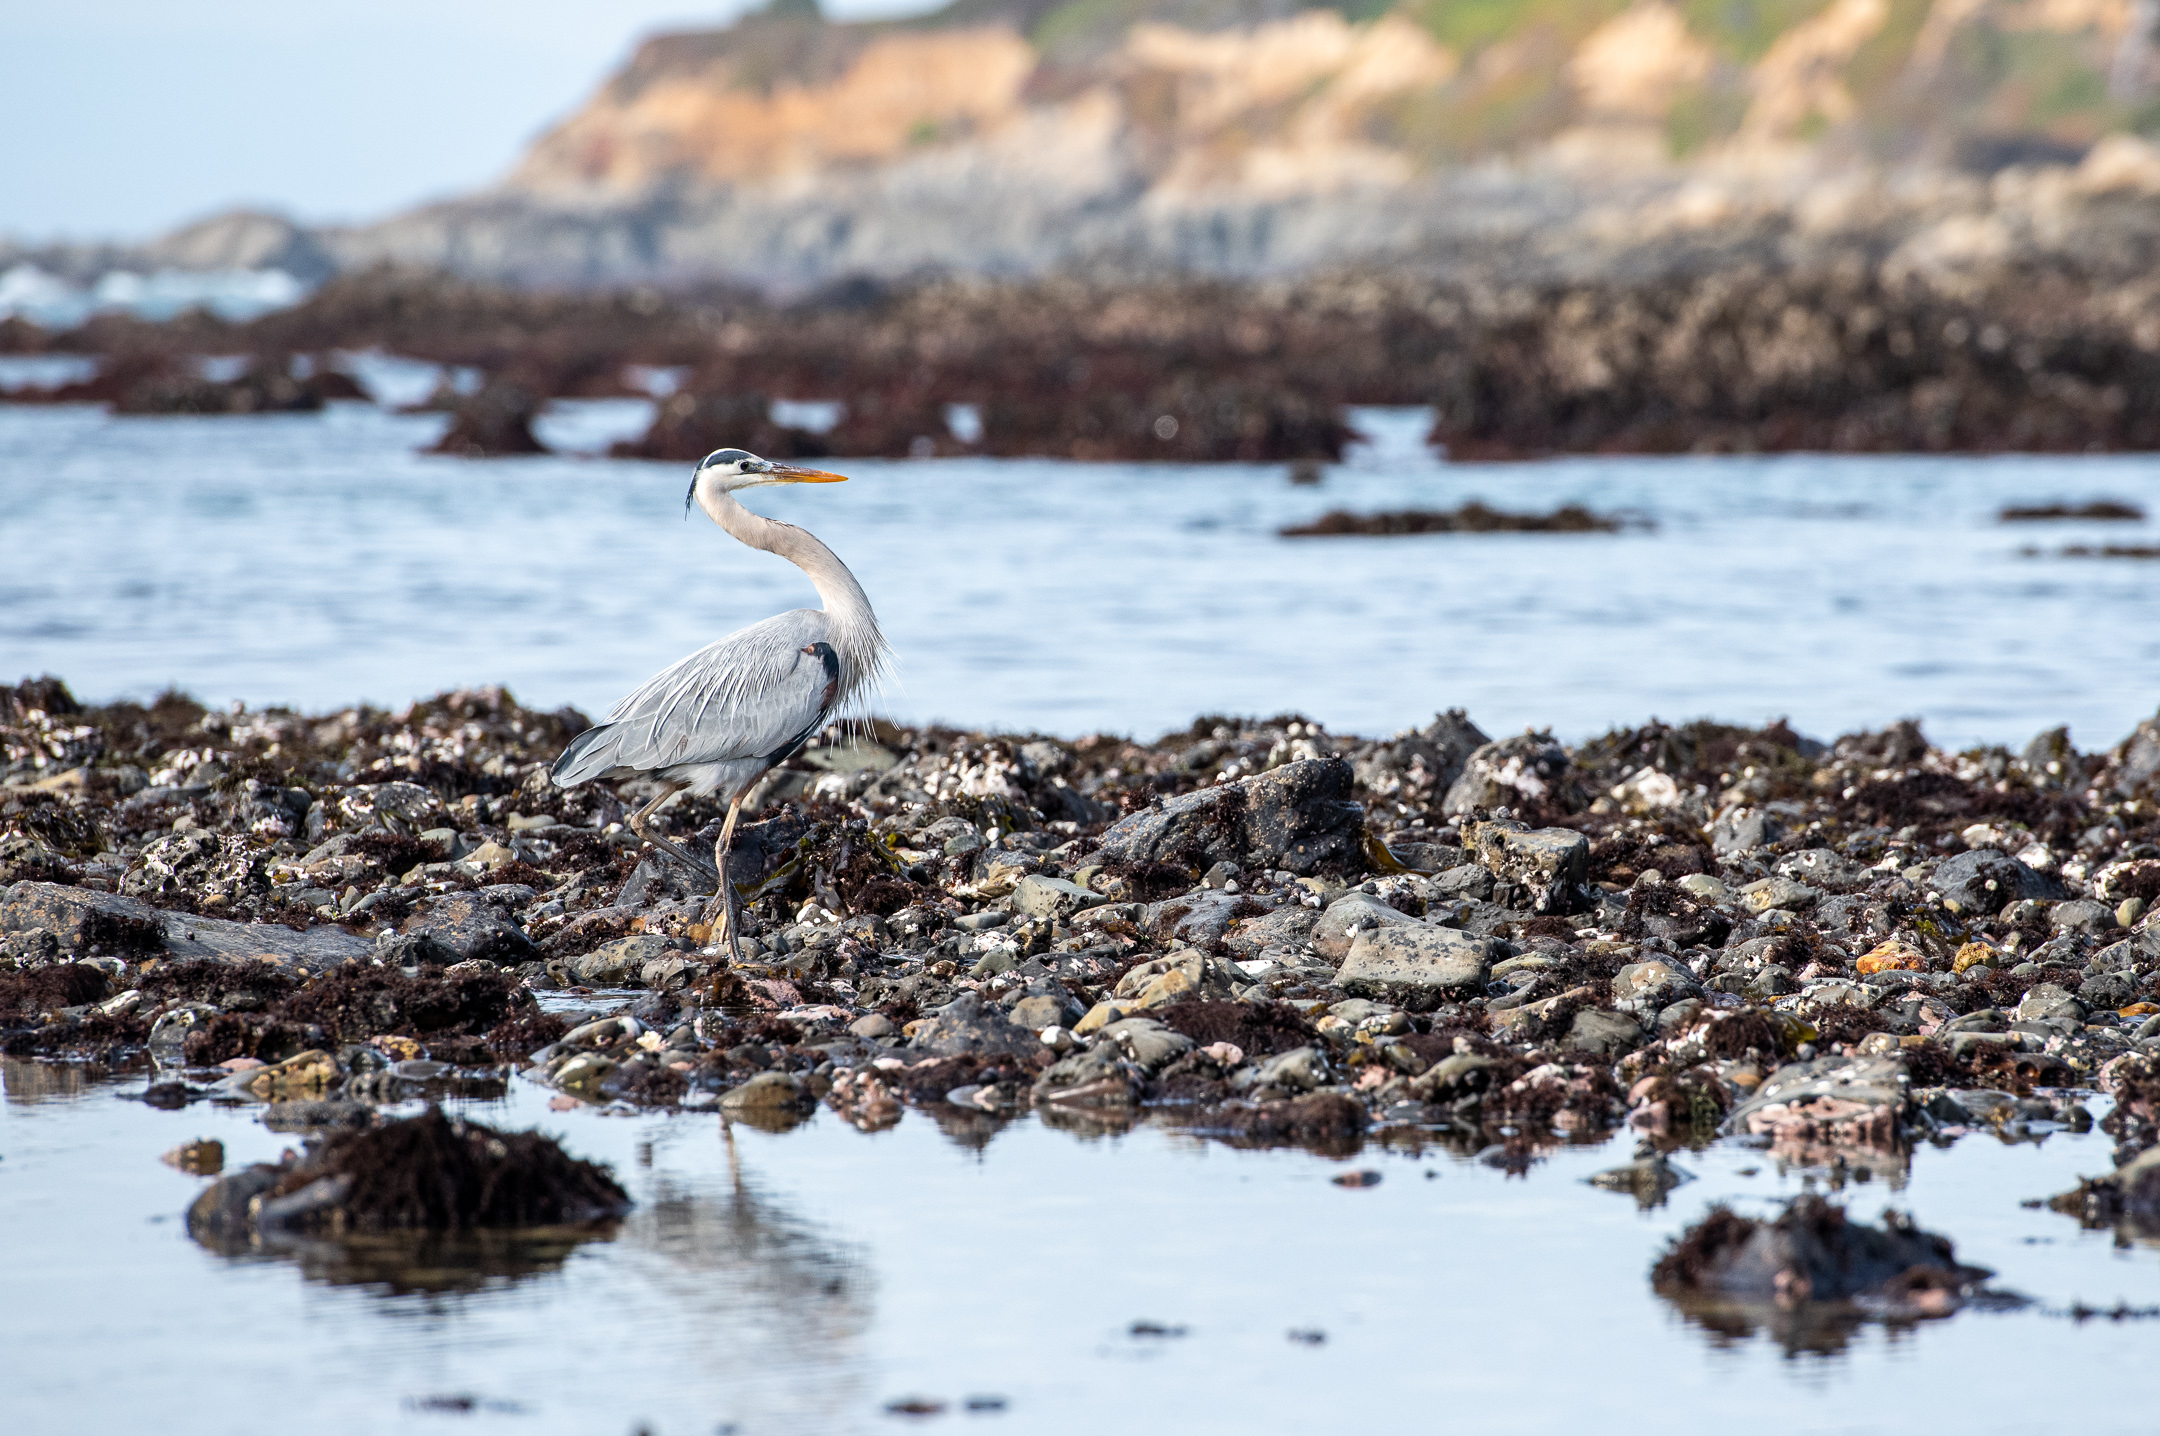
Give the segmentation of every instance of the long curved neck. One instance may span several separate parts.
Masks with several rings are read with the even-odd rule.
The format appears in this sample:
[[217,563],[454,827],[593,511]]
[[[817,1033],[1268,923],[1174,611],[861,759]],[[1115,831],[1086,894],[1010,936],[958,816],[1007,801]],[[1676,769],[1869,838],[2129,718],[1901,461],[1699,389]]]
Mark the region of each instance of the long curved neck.
[[715,523],[744,545],[783,557],[797,566],[812,580],[832,625],[835,647],[844,663],[843,695],[877,676],[883,666],[884,642],[869,600],[850,570],[827,546],[803,528],[765,518],[745,508],[726,490],[701,483],[695,492],[698,504]]

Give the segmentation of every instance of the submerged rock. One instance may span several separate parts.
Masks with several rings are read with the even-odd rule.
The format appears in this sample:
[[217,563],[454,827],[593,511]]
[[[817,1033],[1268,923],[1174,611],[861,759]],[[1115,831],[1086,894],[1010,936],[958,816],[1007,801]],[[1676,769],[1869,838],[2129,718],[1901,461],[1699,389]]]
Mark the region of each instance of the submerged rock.
[[198,1196],[187,1214],[189,1233],[204,1244],[220,1247],[286,1235],[332,1236],[398,1231],[579,1225],[609,1221],[626,1214],[632,1202],[605,1167],[568,1156],[554,1140],[536,1133],[506,1133],[429,1108],[424,1115],[333,1135],[279,1165],[258,1164],[223,1178]]
[[1697,1316],[1793,1313],[1814,1305],[1847,1306],[1856,1314],[1903,1320],[1950,1315],[1978,1295],[1990,1271],[1958,1263],[1951,1240],[1919,1229],[1906,1217],[1886,1211],[1881,1227],[1851,1221],[1843,1209],[1820,1197],[1804,1195],[1771,1220],[1748,1218],[1720,1205],[1676,1239],[1651,1270],[1653,1289]]

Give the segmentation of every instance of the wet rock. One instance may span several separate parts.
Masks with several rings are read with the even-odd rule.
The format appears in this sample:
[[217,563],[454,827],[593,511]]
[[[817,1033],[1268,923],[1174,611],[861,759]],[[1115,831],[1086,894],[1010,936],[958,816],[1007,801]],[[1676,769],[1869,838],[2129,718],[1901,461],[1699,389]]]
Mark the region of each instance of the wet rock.
[[1561,800],[1571,765],[1566,750],[1547,733],[1527,733],[1481,746],[1466,759],[1462,773],[1448,788],[1441,808],[1448,817],[1467,815],[1475,810],[1499,807],[1538,807]]
[[1623,1014],[1584,1008],[1574,1015],[1565,1043],[1566,1048],[1590,1053],[1610,1059],[1631,1051],[1642,1044],[1645,1034],[1637,1022]]
[[1031,1056],[1042,1050],[1037,1033],[1012,1022],[1005,1012],[985,1002],[980,993],[966,992],[938,1012],[932,1022],[917,1031],[910,1045],[933,1055],[948,1056],[961,1054]]
[[1201,890],[1147,907],[1141,921],[1141,928],[1159,941],[1172,944],[1211,947],[1226,939],[1232,926],[1245,914],[1265,911],[1263,905],[1244,895],[1215,890]]
[[1958,1263],[1950,1240],[1921,1230],[1893,1212],[1880,1228],[1850,1221],[1842,1210],[1817,1196],[1798,1198],[1773,1220],[1749,1219],[1720,1206],[1687,1231],[1662,1256],[1652,1271],[1653,1288],[1670,1299],[1705,1298],[1747,1306],[1788,1310],[1803,1303],[1877,1301],[1883,1314],[1909,1317],[1949,1315],[1973,1297],[1990,1272]]
[[1338,971],[1337,982],[1344,990],[1359,995],[1388,998],[1415,1009],[1429,1009],[1450,994],[1481,992],[1500,949],[1493,940],[1442,927],[1413,923],[1360,931]]
[[1044,995],[1023,998],[1009,1010],[1010,1020],[1015,1024],[1038,1034],[1045,1028],[1067,1024],[1078,1019],[1082,1014],[1072,1011],[1068,1003],[1054,996]]
[[31,835],[15,833],[0,835],[0,886],[22,880],[72,884],[79,876],[78,868],[50,845]]
[[1099,1040],[1114,1044],[1135,1065],[1143,1071],[1152,1073],[1195,1047],[1193,1040],[1158,1021],[1134,1016],[1108,1024],[1100,1030]]
[[2016,1019],[2021,1022],[2060,1023],[2076,1026],[2083,1025],[2086,1014],[2083,1004],[2065,988],[2051,983],[2042,983],[2028,989],[2016,1010]]
[[1696,896],[1673,882],[1635,886],[1630,892],[1616,928],[1622,936],[1639,939],[1650,937],[1663,938],[1678,947],[1719,946],[1732,935],[1733,921],[1708,900]]
[[1496,1066],[1492,1058],[1475,1053],[1457,1052],[1442,1058],[1411,1082],[1410,1089],[1414,1096],[1426,1102],[1446,1102],[1459,1101],[1487,1090]]
[[1218,862],[1283,870],[1299,875],[1360,873],[1366,868],[1361,809],[1351,798],[1353,772],[1340,759],[1308,759],[1250,778],[1206,788],[1121,820],[1104,834],[1095,858],[1106,864],[1168,864],[1189,869],[1195,878]]
[[[1471,755],[1491,741],[1459,708],[1440,713],[1427,727],[1398,737],[1359,758],[1354,766],[1359,785],[1379,796],[1393,798],[1407,790],[1414,795],[1444,795],[1462,772]],[[1437,871],[1436,859],[1425,853],[1411,853],[1395,846],[1397,859],[1418,870]]]
[[1777,841],[1783,835],[1783,824],[1773,815],[1763,810],[1743,807],[1717,818],[1710,831],[1712,848],[1721,857],[1737,856],[1761,848]]
[[539,953],[525,933],[498,913],[481,897],[471,894],[450,894],[434,902],[426,911],[407,920],[400,929],[405,934],[425,934],[443,945],[463,961],[486,961],[508,966],[537,959]]
[[421,1116],[334,1134],[280,1165],[255,1165],[213,1184],[189,1207],[188,1230],[198,1241],[219,1248],[298,1235],[333,1236],[406,1230],[446,1231],[606,1222],[622,1216],[632,1204],[606,1168],[570,1157],[553,1140],[536,1133],[499,1131],[431,1109]]
[[1097,1042],[1091,1047],[1063,1058],[1044,1071],[1031,1092],[1034,1102],[1072,1108],[1125,1109],[1138,1103],[1144,1074],[1116,1042]]
[[1345,958],[1360,934],[1391,927],[1424,926],[1418,919],[1402,912],[1374,894],[1353,890],[1332,902],[1311,929],[1310,944],[1321,956],[1338,962]]
[[1954,912],[1992,914],[2019,900],[2062,897],[2059,883],[1995,849],[1983,848],[1959,853],[1942,862],[1927,879],[1927,889],[1940,897]]
[[1680,1185],[1693,1179],[1693,1175],[1673,1164],[1662,1154],[1653,1151],[1628,1163],[1602,1171],[1584,1180],[1591,1185],[1610,1191],[1623,1192],[1634,1197],[1640,1209],[1647,1210],[1664,1205],[1669,1193]]
[[80,952],[103,951],[127,952],[156,951],[165,947],[165,914],[139,900],[45,882],[23,881],[10,885],[0,897],[0,932],[21,933],[43,930],[52,934],[58,947]]
[[2050,926],[2061,931],[2096,934],[2113,929],[2116,925],[2115,911],[2110,905],[2087,899],[2060,902],[2050,910],[2048,917]]
[[277,1062],[238,1072],[220,1084],[225,1092],[233,1096],[265,1101],[277,1101],[318,1097],[341,1083],[344,1077],[333,1056],[327,1052],[311,1049]]
[[1322,915],[1300,906],[1285,906],[1256,917],[1232,918],[1225,928],[1222,941],[1232,952],[1249,957],[1256,956],[1270,948],[1294,948],[1317,940],[1316,931]]
[[1023,916],[1055,921],[1068,920],[1082,910],[1107,902],[1103,896],[1064,879],[1038,874],[1029,874],[1015,883],[1010,898],[1012,910]]
[[2122,972],[2107,972],[2086,978],[2077,989],[2076,1000],[2088,1010],[2102,1010],[2121,1009],[2136,1000],[2140,985],[2132,975]]
[[1775,909],[1797,912],[1812,907],[1822,896],[1818,890],[1786,878],[1776,877],[1747,884],[1739,890],[1741,902],[1752,913],[1760,914]]
[[1768,1135],[1784,1159],[1807,1165],[1827,1163],[1843,1150],[1895,1151],[1902,1139],[1900,1120],[1906,1100],[1908,1077],[1903,1063],[1895,1056],[1820,1057],[1783,1066],[1762,1082],[1748,1099],[1732,1110],[1722,1127],[1725,1132]]
[[546,450],[530,428],[545,400],[524,383],[499,378],[488,382],[476,394],[453,401],[451,425],[428,452],[474,458],[545,454]]
[[265,962],[299,973],[318,972],[373,951],[369,940],[330,926],[314,927],[300,933],[276,923],[246,923],[162,911],[129,897],[43,883],[16,883],[0,897],[0,932],[44,927],[55,932],[61,945],[82,952],[153,953],[174,958],[205,958],[228,963]]
[[1844,892],[1867,884],[1870,874],[1861,866],[1828,847],[1804,850],[1780,859],[1775,868],[1776,875],[1821,891]]
[[1487,822],[1466,826],[1466,836],[1473,844],[1479,860],[1508,891],[1500,900],[1540,915],[1575,911],[1581,904],[1577,890],[1587,879],[1589,844],[1582,834],[1566,829],[1525,830],[1510,824]]
[[642,859],[617,892],[614,906],[634,912],[662,901],[679,900],[708,892],[712,885],[700,876],[695,876],[670,857],[655,855]]
[[2082,1180],[2075,1189],[2049,1199],[2049,1209],[2074,1217],[2087,1229],[2115,1228],[2128,1237],[2149,1242],[2160,1241],[2160,1145],[2141,1152],[2104,1177]]
[[646,966],[662,959],[672,951],[669,939],[654,934],[638,934],[603,944],[588,952],[564,960],[564,967],[576,982],[599,988],[620,988],[640,980]]
[[1662,960],[1653,959],[1623,966],[1610,981],[1614,1003],[1631,1012],[1658,1012],[1696,990],[1696,985],[1690,973]]
[[158,1017],[149,1034],[148,1049],[153,1059],[162,1065],[177,1066],[183,1061],[186,1041],[192,1033],[218,1015],[218,1009],[211,1004],[196,1003],[170,1007]]
[[1495,880],[1491,871],[1480,863],[1464,863],[1446,869],[1436,874],[1427,885],[1427,890],[1433,899],[1444,901],[1454,898],[1467,898],[1482,902],[1492,901],[1495,890]]
[[290,1133],[315,1133],[330,1130],[365,1127],[373,1124],[377,1114],[375,1108],[357,1101],[300,1099],[271,1102],[264,1111],[261,1121],[268,1130]]
[[1290,1092],[1306,1092],[1326,1084],[1330,1078],[1325,1057],[1317,1047],[1305,1046],[1281,1053],[1261,1065],[1252,1077],[1252,1086],[1257,1089],[1271,1089]]
[[778,1112],[797,1112],[811,1105],[813,1098],[799,1078],[789,1073],[768,1071],[759,1073],[723,1094],[719,1103],[725,1111],[743,1113]]

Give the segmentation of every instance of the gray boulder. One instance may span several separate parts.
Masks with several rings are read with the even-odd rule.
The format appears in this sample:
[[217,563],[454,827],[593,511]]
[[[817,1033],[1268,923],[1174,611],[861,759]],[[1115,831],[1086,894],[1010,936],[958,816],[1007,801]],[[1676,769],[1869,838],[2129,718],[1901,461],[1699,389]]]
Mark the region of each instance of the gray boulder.
[[563,966],[575,981],[589,986],[611,988],[628,986],[639,979],[646,965],[662,959],[671,950],[668,939],[657,935],[641,934],[618,939],[566,960]]
[[1271,947],[1297,947],[1312,940],[1322,915],[1299,906],[1284,906],[1263,916],[1234,920],[1227,928],[1223,941],[1232,952],[1251,957]]
[[1009,901],[1013,910],[1022,916],[1055,920],[1067,920],[1084,909],[1102,904],[1107,901],[1104,897],[1065,879],[1039,874],[1023,876],[1015,885]]
[[1196,1046],[1192,1039],[1153,1019],[1135,1016],[1111,1023],[1101,1029],[1098,1040],[1113,1043],[1143,1071],[1154,1072]]
[[1773,843],[1783,835],[1783,825],[1773,815],[1759,809],[1741,807],[1721,817],[1713,825],[1710,833],[1713,850],[1721,857],[1730,857]]
[[275,923],[246,923],[161,911],[135,898],[46,883],[20,881],[0,893],[0,932],[26,932],[40,928],[53,932],[61,945],[78,953],[95,951],[156,954],[233,963],[266,962],[291,972],[313,974],[374,952],[368,939],[325,924],[298,932]]
[[2056,899],[2064,895],[2059,883],[1995,849],[1981,848],[1960,853],[1942,862],[1927,880],[1928,888],[1961,913],[1997,913],[2010,903],[2024,899]]
[[2115,751],[2107,779],[2115,795],[2126,798],[2136,796],[2160,771],[2160,715],[2140,722],[2134,731]]
[[1352,800],[1353,773],[1341,759],[1313,759],[1292,763],[1263,774],[1173,798],[1121,820],[1106,832],[1094,857],[1102,863],[1162,863],[1185,868],[1197,876],[1218,863],[1286,870],[1298,875],[1355,875],[1366,870],[1362,806]]
[[1575,1014],[1566,1042],[1567,1047],[1607,1058],[1620,1056],[1641,1045],[1645,1034],[1637,1022],[1622,1013],[1584,1008]]
[[1506,891],[1500,900],[1540,915],[1567,912],[1579,907],[1578,890],[1587,878],[1589,843],[1581,833],[1559,828],[1527,830],[1513,824],[1488,822],[1475,825],[1469,836],[1482,863]]
[[2050,925],[2059,930],[2074,932],[2097,933],[2114,929],[2117,925],[2115,910],[2107,904],[2089,899],[2061,902],[2048,913]]
[[1458,708],[1437,715],[1428,726],[1376,746],[1356,762],[1358,779],[1369,791],[1386,792],[1400,785],[1401,777],[1422,770],[1422,782],[1444,795],[1461,774],[1472,754],[1492,741]]
[[1415,923],[1359,931],[1337,975],[1337,985],[1355,995],[1386,998],[1414,1008],[1429,1008],[1449,994],[1482,992],[1499,949],[1494,940],[1447,928]]
[[1464,815],[1478,809],[1560,801],[1571,765],[1565,749],[1548,733],[1527,733],[1481,746],[1465,762],[1462,773],[1447,790],[1442,809],[1447,816]]
[[1178,946],[1208,947],[1225,938],[1239,908],[1250,905],[1256,899],[1207,888],[1147,906],[1143,911],[1141,927],[1159,940]]
[[1395,926],[1420,926],[1419,920],[1399,911],[1376,895],[1358,891],[1345,894],[1332,902],[1311,930],[1309,940],[1315,951],[1332,961],[1339,961],[1346,957],[1360,932]]
[[1789,855],[1779,860],[1774,869],[1776,876],[1828,892],[1844,892],[1867,884],[1870,876],[1865,868],[1829,848],[1816,848]]
[[963,1054],[1029,1056],[1042,1049],[1038,1034],[1011,1021],[1005,1011],[985,1002],[979,993],[967,991],[939,1011],[932,1022],[917,1030],[911,1046],[936,1056],[953,1056]]
[[1815,1195],[1801,1196],[1774,1220],[1760,1220],[1722,1212],[1684,1234],[1653,1270],[1653,1285],[1669,1297],[1694,1292],[1786,1310],[1803,1301],[1848,1301],[1865,1295],[1898,1299],[1930,1291],[1938,1301],[1955,1301],[1962,1291],[1991,1273],[1957,1264],[1952,1243],[1893,1217],[1878,1228],[1847,1220],[1844,1210]]
[[538,959],[538,951],[522,929],[507,920],[477,894],[453,893],[441,898],[400,925],[400,933],[429,935],[456,954],[458,960],[481,960],[509,966]]

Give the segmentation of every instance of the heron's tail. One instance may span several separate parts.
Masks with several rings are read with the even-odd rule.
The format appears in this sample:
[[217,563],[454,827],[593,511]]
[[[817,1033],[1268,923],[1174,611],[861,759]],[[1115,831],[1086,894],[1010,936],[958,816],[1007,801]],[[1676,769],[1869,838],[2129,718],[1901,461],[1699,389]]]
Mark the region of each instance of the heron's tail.
[[571,741],[552,767],[550,777],[557,786],[567,788],[601,777],[615,767],[617,733],[613,724],[601,724],[586,730]]

